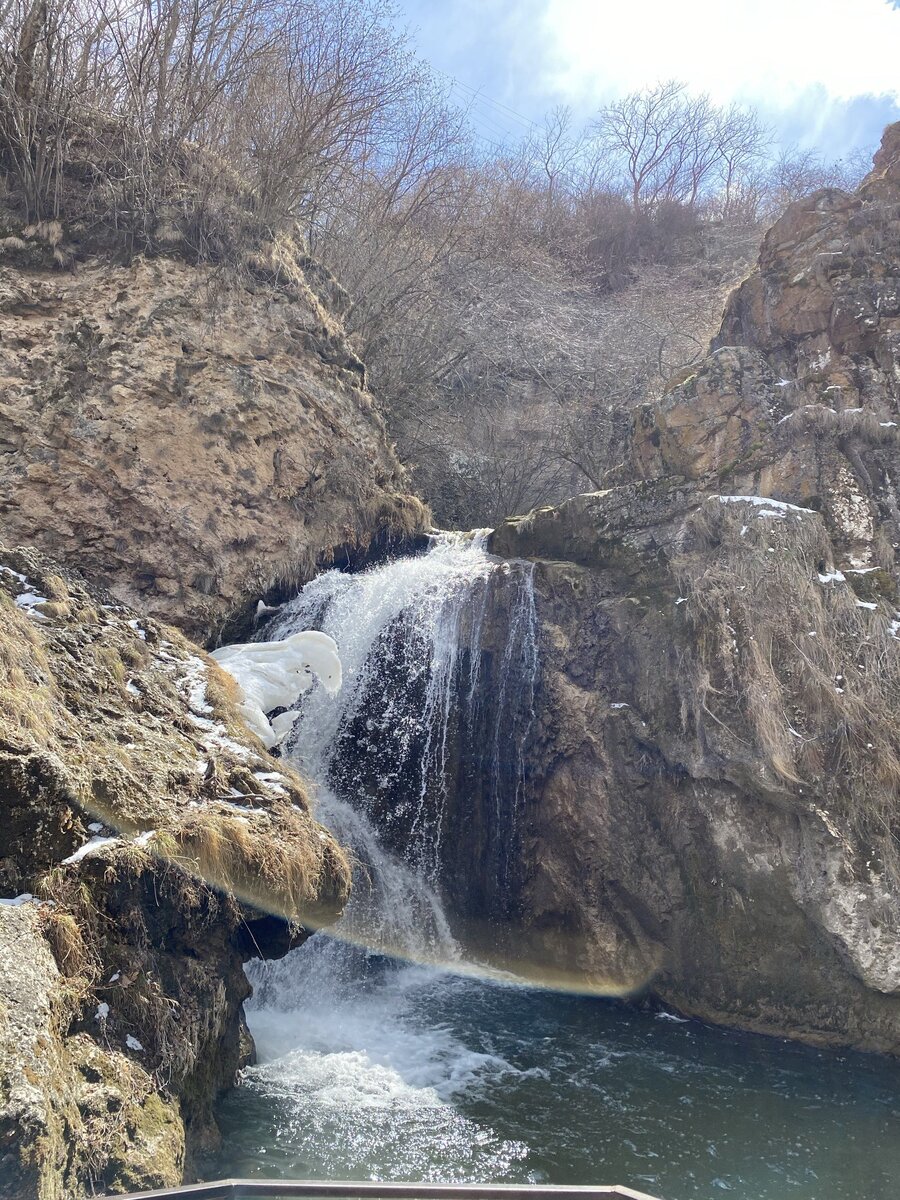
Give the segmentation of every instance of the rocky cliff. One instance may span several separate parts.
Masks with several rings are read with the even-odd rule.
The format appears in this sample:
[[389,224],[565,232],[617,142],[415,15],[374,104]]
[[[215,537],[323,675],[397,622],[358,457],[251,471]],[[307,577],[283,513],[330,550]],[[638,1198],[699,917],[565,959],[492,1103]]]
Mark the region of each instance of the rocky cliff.
[[888,129],[873,171],[855,195],[823,191],[791,207],[767,235],[756,269],[732,296],[709,357],[638,414],[633,436],[635,481],[505,522],[492,537],[493,551],[535,559],[544,666],[524,833],[525,861],[516,932],[525,956],[547,974],[564,973],[611,992],[648,990],[684,1011],[749,1029],[900,1053],[900,619],[898,604],[900,508],[900,125]]
[[260,247],[240,271],[168,258],[138,258],[125,265],[85,252],[73,270],[59,270],[52,251],[65,232],[55,223],[24,229],[9,221],[0,245],[0,533],[9,545],[31,545],[78,569],[142,613],[175,623],[198,640],[214,639],[242,620],[269,589],[303,580],[337,552],[354,553],[377,537],[418,532],[428,520],[423,506],[404,492],[404,476],[365,384],[363,367],[347,344],[339,321],[348,299],[334,281],[286,236]]
[[87,587],[76,574],[31,552],[0,550],[0,896],[0,1192],[6,1200],[52,1200],[177,1183],[194,1173],[218,1139],[211,1106],[253,1049],[241,1012],[249,987],[241,965],[252,956],[278,957],[340,912],[349,891],[348,863],[332,837],[312,820],[302,782],[246,732],[234,706],[234,682],[177,631],[123,606],[114,595]]

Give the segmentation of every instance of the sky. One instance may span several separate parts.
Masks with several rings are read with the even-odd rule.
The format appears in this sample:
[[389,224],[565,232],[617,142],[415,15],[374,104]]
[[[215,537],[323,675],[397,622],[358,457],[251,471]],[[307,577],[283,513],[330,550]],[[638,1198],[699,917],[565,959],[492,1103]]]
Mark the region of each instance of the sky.
[[515,138],[557,104],[567,104],[584,120],[606,101],[673,77],[720,103],[741,102],[757,107],[782,145],[818,149],[829,159],[877,146],[884,125],[900,118],[900,0],[429,0],[399,0],[400,12],[421,54],[437,71],[455,80],[455,98],[470,101],[476,129],[487,142]]

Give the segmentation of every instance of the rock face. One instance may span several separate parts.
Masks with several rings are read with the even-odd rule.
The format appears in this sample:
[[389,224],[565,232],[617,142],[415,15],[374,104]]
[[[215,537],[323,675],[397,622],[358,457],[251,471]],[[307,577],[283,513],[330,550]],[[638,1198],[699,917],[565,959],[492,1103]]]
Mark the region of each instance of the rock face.
[[72,273],[0,265],[0,534],[8,544],[30,544],[75,567],[141,612],[176,624],[198,640],[216,639],[230,619],[245,613],[271,588],[304,580],[339,548],[363,548],[376,536],[416,533],[428,522],[423,505],[404,493],[404,476],[364,382],[363,368],[344,341],[339,314],[347,299],[331,279],[289,245],[269,247],[269,258],[240,279],[173,259],[137,260],[127,266],[91,259]]
[[525,864],[515,933],[535,968],[614,992],[648,991],[688,1013],[768,1033],[900,1053],[900,619],[898,609],[900,362],[900,127],[889,129],[874,170],[855,196],[823,192],[791,208],[766,237],[758,267],[732,297],[711,353],[699,369],[638,415],[634,435],[636,482],[510,520],[496,531],[490,547],[497,553],[534,559],[544,668],[524,829]]
[[332,837],[312,820],[304,787],[290,769],[275,763],[243,726],[235,709],[233,681],[174,630],[135,613],[34,553],[0,551],[0,895],[0,957],[0,1192],[6,1200],[57,1200],[110,1190],[134,1190],[175,1183],[195,1172],[218,1139],[211,1106],[252,1050],[241,1007],[250,989],[241,964],[253,956],[278,957],[340,912],[349,892],[349,865]]
[[756,269],[730,298],[712,353],[699,368],[674,386],[660,404],[647,406],[638,417],[634,454],[639,473],[650,479],[669,474],[715,482],[717,490],[773,496],[821,510],[840,551],[860,559],[859,565],[893,566],[900,512],[897,472],[900,420],[900,137],[896,125],[888,128],[873,171],[853,196],[832,189],[818,192],[790,207],[765,237]]

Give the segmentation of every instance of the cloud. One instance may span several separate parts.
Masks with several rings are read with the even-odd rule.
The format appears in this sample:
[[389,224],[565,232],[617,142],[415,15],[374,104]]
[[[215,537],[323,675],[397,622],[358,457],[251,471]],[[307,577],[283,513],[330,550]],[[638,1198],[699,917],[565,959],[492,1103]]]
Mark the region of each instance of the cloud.
[[601,103],[669,77],[685,81],[693,91],[709,91],[717,102],[741,101],[755,106],[781,143],[819,149],[826,157],[843,156],[856,147],[873,148],[885,124],[900,117],[900,0],[713,0],[402,0],[402,12],[422,53],[439,70],[460,81],[454,99],[471,106],[471,119],[480,137],[489,142],[513,140],[524,132],[520,113],[537,122],[556,103],[568,103],[581,121],[590,118]]
[[863,96],[881,96],[900,103],[900,10],[888,0],[720,0],[558,0],[545,0],[540,20],[540,39],[545,49],[542,84],[545,89],[578,104],[596,103],[669,77],[685,80],[693,90],[708,92],[716,102],[744,101],[772,108],[790,108],[812,92],[842,103]]

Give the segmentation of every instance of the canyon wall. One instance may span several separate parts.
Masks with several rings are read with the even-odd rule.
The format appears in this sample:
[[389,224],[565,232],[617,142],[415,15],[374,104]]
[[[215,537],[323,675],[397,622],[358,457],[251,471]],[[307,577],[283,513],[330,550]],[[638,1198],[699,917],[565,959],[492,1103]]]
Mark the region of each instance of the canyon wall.
[[791,207],[765,238],[758,266],[731,297],[709,356],[638,413],[633,433],[633,482],[504,522],[490,541],[495,553],[534,560],[543,668],[525,819],[525,862],[514,935],[533,970],[616,994],[650,992],[687,1013],[766,1032],[900,1053],[900,622],[898,591],[900,511],[900,125],[888,128],[873,171],[855,195],[822,191]]

